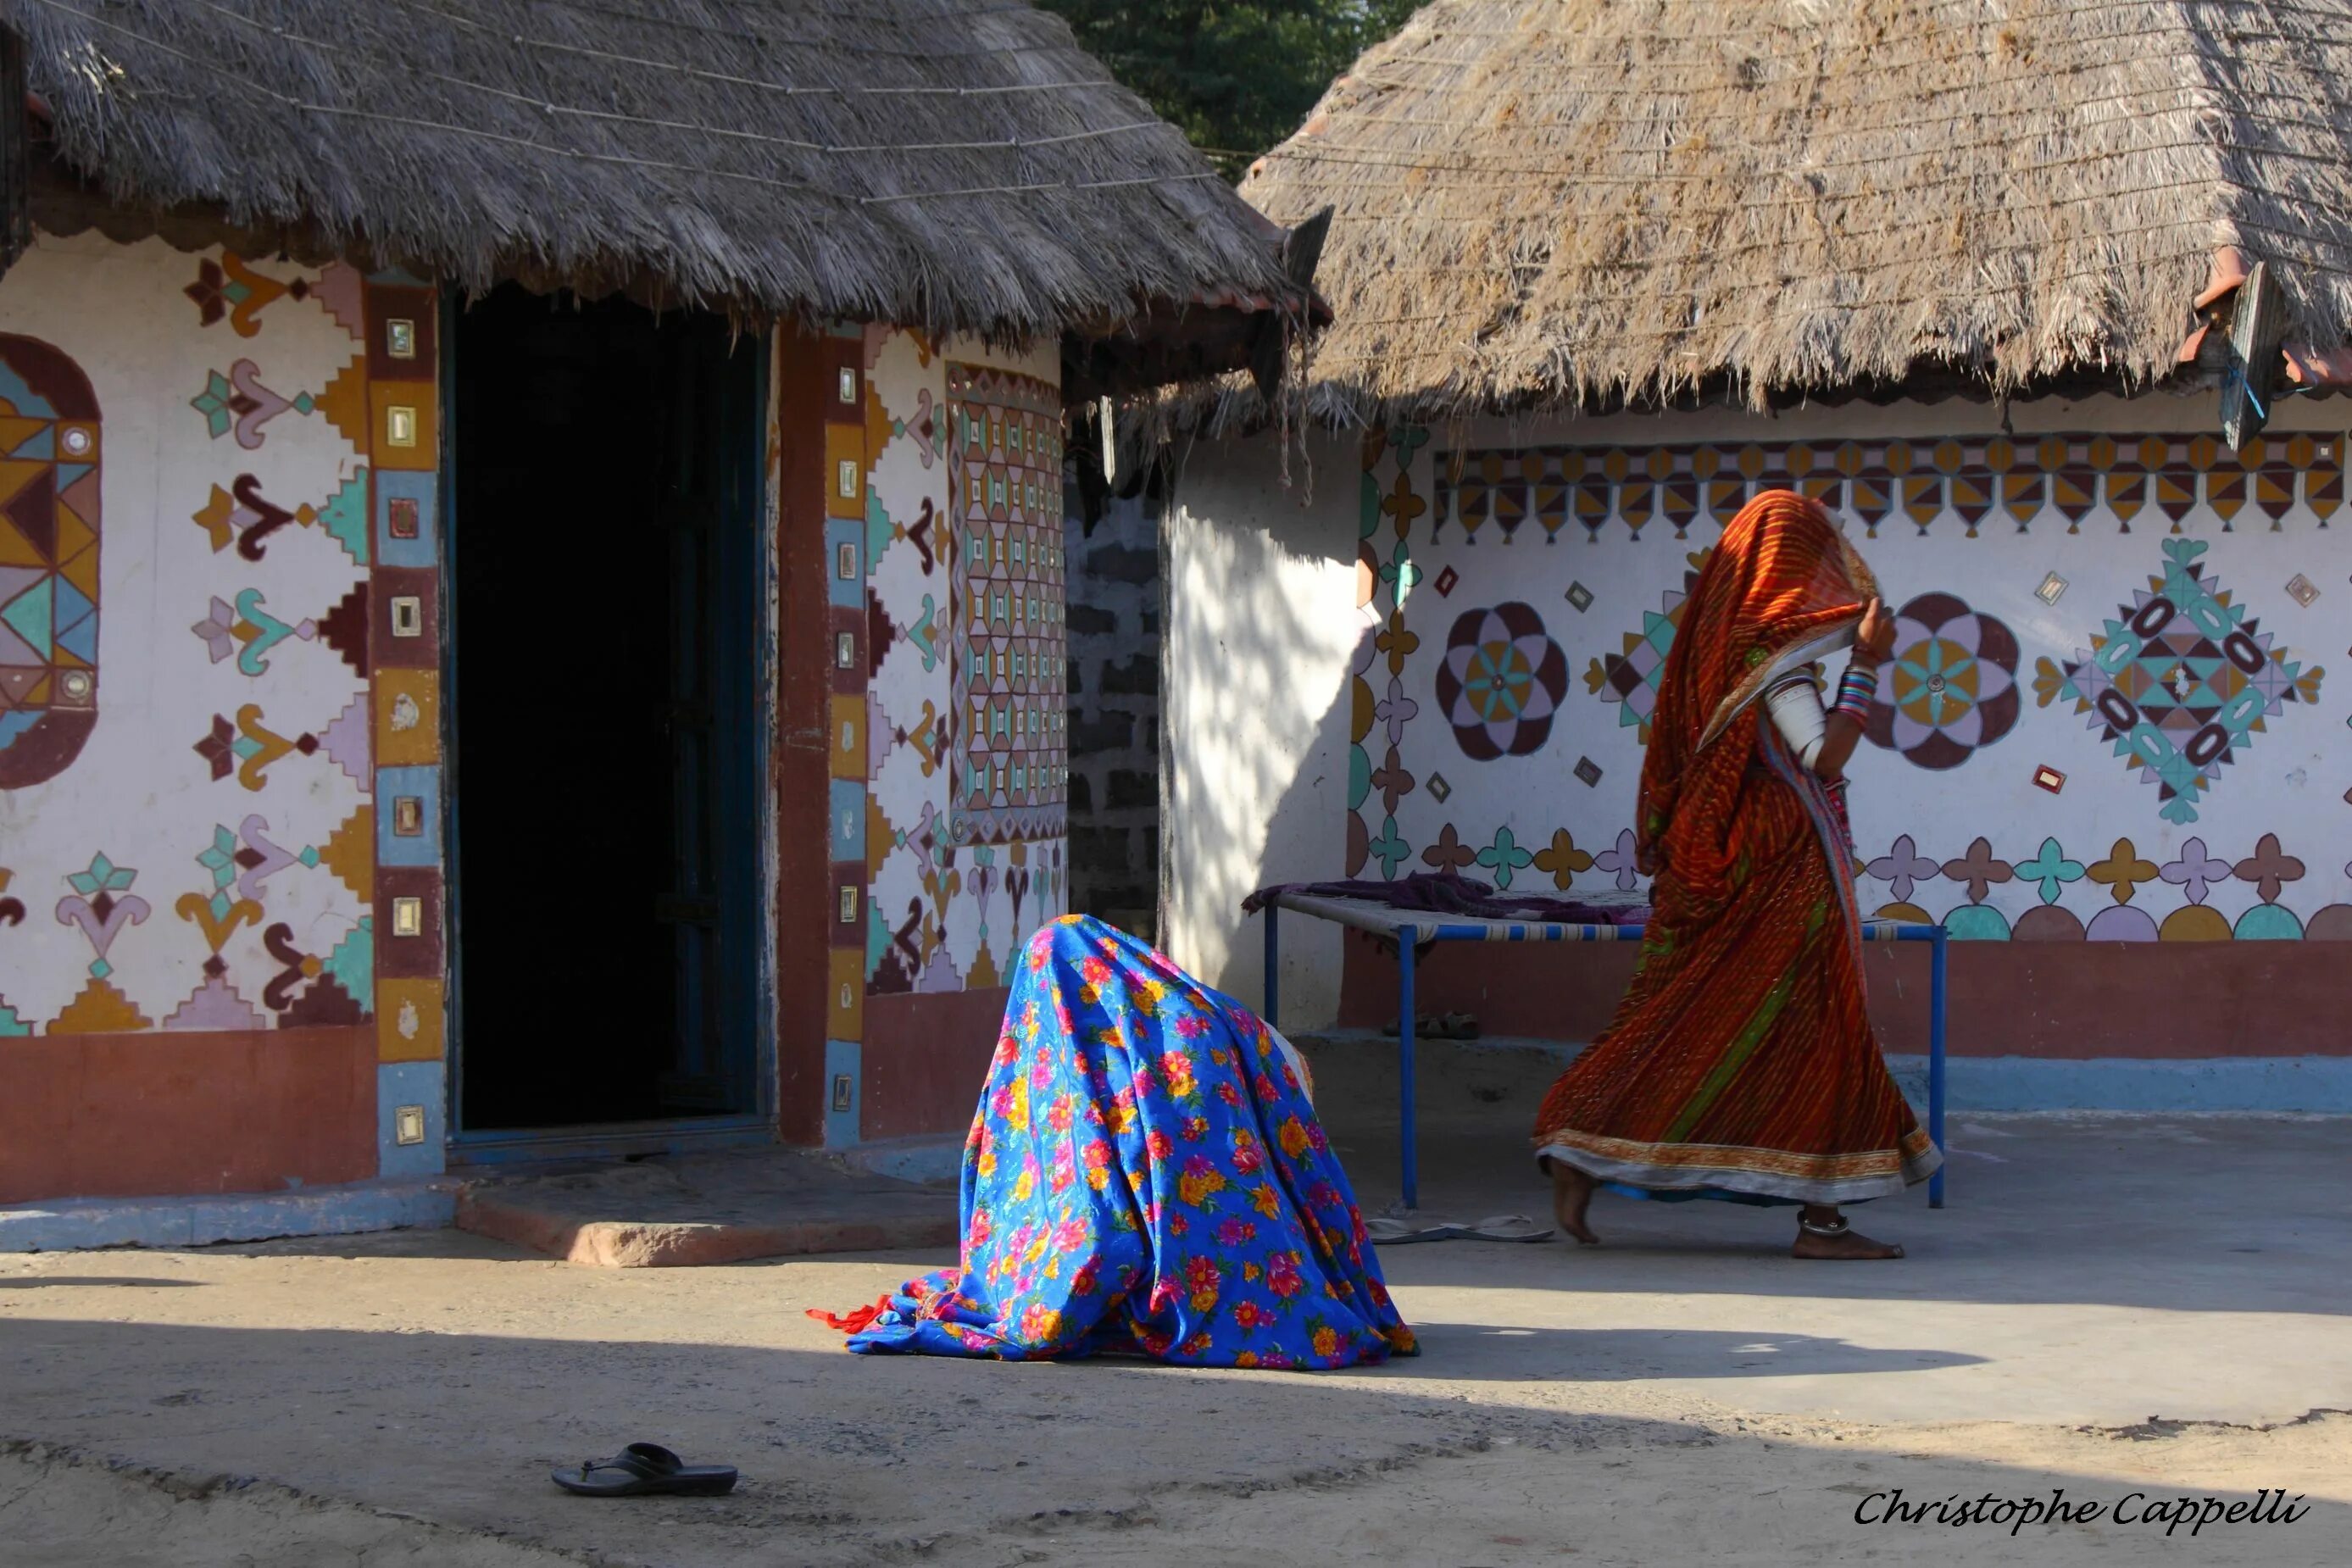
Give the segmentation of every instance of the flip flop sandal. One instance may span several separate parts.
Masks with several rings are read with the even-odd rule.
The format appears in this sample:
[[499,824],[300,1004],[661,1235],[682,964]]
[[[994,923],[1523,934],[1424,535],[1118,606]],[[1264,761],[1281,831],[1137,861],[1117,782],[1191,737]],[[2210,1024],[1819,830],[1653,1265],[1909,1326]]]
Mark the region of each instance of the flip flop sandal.
[[1486,1217],[1460,1227],[1461,1234],[1469,1238],[1494,1242],[1528,1243],[1547,1241],[1555,1235],[1554,1227],[1543,1226],[1523,1215],[1505,1215]]
[[1479,1037],[1479,1026],[1474,1016],[1465,1013],[1451,1013],[1443,1016],[1437,1022],[1437,1032],[1434,1037],[1463,1041],[1476,1040]]
[[576,1494],[599,1497],[627,1497],[650,1495],[715,1496],[730,1492],[739,1476],[733,1466],[687,1466],[675,1453],[656,1444],[633,1443],[610,1458],[589,1460],[575,1468],[558,1468],[550,1474],[555,1485]]
[[1449,1223],[1415,1226],[1386,1216],[1376,1216],[1365,1220],[1367,1233],[1378,1247],[1454,1239],[1465,1234],[1461,1226]]

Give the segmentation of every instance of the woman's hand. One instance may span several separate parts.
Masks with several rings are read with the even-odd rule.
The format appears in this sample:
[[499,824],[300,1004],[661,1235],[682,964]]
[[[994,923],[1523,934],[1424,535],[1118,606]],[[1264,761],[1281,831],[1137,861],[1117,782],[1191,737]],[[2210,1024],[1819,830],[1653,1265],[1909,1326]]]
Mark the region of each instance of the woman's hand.
[[1853,663],[1874,668],[1883,664],[1893,655],[1895,632],[1895,622],[1878,597],[1874,596],[1869,600],[1859,626],[1851,657]]

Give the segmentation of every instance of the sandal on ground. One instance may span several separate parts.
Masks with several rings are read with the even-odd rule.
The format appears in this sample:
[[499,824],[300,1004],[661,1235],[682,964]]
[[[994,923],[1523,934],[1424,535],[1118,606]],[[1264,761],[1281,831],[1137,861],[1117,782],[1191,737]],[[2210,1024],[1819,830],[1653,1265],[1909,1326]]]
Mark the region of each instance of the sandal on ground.
[[1421,1225],[1412,1224],[1387,1216],[1373,1216],[1365,1221],[1367,1233],[1377,1246],[1391,1246],[1411,1243],[1454,1239],[1465,1234],[1463,1226],[1447,1222]]
[[613,1458],[586,1461],[575,1468],[558,1468],[550,1477],[562,1489],[577,1494],[601,1497],[669,1496],[718,1496],[731,1491],[739,1476],[733,1466],[687,1466],[675,1453],[656,1444],[632,1443]]
[[1515,1214],[1489,1216],[1461,1226],[1461,1233],[1468,1238],[1493,1242],[1528,1243],[1548,1241],[1555,1235],[1555,1227],[1544,1226],[1526,1215]]

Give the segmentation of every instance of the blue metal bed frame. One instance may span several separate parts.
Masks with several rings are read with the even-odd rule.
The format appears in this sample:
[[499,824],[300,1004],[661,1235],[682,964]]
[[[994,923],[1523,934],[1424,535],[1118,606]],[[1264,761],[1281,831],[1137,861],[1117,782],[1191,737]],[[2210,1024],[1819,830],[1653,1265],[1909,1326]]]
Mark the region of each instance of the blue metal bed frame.
[[[1278,914],[1286,909],[1397,941],[1400,956],[1399,1047],[1402,1186],[1405,1208],[1417,1208],[1416,1102],[1414,1043],[1416,948],[1420,943],[1444,942],[1638,942],[1644,935],[1644,926],[1473,920],[1415,913],[1369,901],[1286,892],[1275,894],[1264,907],[1265,954],[1264,1017],[1278,1029]],[[1884,920],[1864,921],[1864,939],[1868,942],[1925,942],[1930,944],[1928,1132],[1939,1152],[1945,1149],[1947,988],[1948,932],[1942,925]],[[1929,1181],[1929,1206],[1944,1207],[1945,1173],[1940,1167]]]

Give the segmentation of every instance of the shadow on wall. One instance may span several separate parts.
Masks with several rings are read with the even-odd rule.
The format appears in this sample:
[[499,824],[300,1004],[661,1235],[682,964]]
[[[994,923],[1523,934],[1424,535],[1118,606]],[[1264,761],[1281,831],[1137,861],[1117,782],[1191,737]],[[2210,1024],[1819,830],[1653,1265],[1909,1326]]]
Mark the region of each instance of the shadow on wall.
[[1076,479],[1066,486],[1069,598],[1066,614],[1069,763],[1068,792],[1070,909],[1097,917],[1155,943],[1159,940],[1162,591],[1160,540],[1164,484],[1150,483],[1131,496],[1107,498],[1094,523],[1087,522]]
[[[1163,868],[1164,943],[1173,959],[1210,984],[1254,1004],[1262,994],[1263,964],[1257,921],[1243,920],[1240,900],[1267,882],[1330,879],[1342,873],[1350,780],[1349,676],[1374,632],[1368,617],[1330,615],[1329,609],[1355,602],[1358,461],[1354,443],[1324,438],[1310,442],[1312,490],[1304,483],[1308,463],[1292,452],[1292,488],[1285,489],[1275,441],[1230,443],[1211,461],[1178,464],[1171,530],[1165,699],[1168,865]],[[1286,926],[1283,1021],[1303,1025],[1327,1024],[1337,1014],[1340,958],[1336,929],[1312,930]]]

